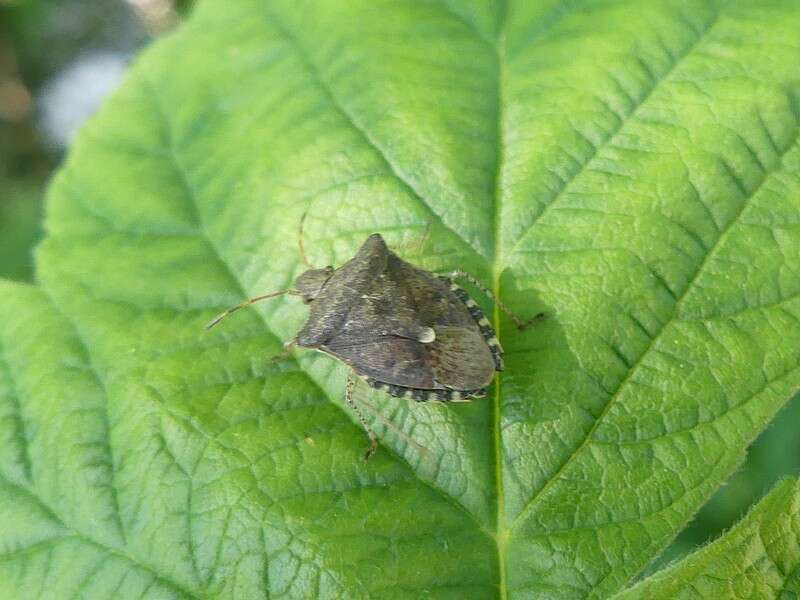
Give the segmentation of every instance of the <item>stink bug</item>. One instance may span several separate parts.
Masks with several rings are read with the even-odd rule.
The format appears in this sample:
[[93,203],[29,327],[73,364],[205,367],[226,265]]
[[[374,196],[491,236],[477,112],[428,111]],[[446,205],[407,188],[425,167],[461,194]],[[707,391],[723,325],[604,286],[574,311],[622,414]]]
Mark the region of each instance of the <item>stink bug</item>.
[[[296,346],[316,349],[332,356],[350,367],[346,387],[346,402],[356,413],[370,439],[370,446],[365,455],[365,461],[377,448],[377,439],[353,400],[354,373],[373,387],[393,396],[418,401],[458,402],[484,396],[495,372],[503,369],[502,348],[490,323],[476,303],[454,280],[465,279],[483,291],[522,329],[541,318],[541,314],[526,322],[519,320],[492,293],[464,271],[457,270],[446,276],[431,273],[404,261],[388,248],[381,235],[376,233],[369,236],[352,259],[340,267],[310,268],[297,278],[293,288],[256,297],[228,309],[208,324],[209,329],[231,313],[261,300],[285,294],[299,296],[310,306],[309,319],[286,348]],[[307,263],[300,234],[300,250],[303,261]]]

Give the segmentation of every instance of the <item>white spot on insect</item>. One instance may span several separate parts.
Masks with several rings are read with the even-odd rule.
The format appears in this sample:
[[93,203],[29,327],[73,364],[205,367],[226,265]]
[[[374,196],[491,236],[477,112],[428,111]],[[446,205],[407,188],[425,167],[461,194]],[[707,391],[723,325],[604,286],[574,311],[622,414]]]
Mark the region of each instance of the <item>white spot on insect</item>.
[[487,340],[487,344],[491,346],[499,346],[499,342],[496,337],[493,336]]
[[469,297],[465,303],[468,307],[473,307],[477,306],[476,302],[470,298]]
[[480,326],[490,326],[490,323],[486,317],[482,317],[478,322]]
[[433,342],[436,338],[436,334],[433,328],[428,327],[424,327],[421,332],[418,338],[421,343],[429,343]]
[[404,392],[403,397],[406,399],[413,399],[413,392],[410,390],[408,390]]

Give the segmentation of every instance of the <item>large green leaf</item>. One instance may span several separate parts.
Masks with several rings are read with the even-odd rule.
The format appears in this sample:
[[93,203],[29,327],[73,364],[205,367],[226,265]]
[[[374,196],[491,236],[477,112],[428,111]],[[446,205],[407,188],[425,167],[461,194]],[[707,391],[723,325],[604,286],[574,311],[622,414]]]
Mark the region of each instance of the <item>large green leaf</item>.
[[[444,598],[606,597],[626,586],[737,467],[748,445],[800,384],[800,9],[794,0],[729,3],[699,0],[547,2],[206,1],[179,32],[145,53],[115,97],[83,131],[50,191],[46,237],[37,254],[38,288],[2,285],[0,344],[0,595],[69,597]],[[380,231],[405,257],[434,271],[465,268],[483,280],[523,316],[547,311],[547,322],[523,334],[493,313],[506,353],[506,370],[486,398],[467,405],[417,405],[358,390],[382,437],[382,448],[366,466],[359,461],[366,439],[341,401],[346,370],[326,356],[306,352],[278,364],[269,360],[302,324],[308,309],[289,297],[238,314],[207,335],[201,328],[214,313],[245,296],[286,287],[303,270],[296,244],[298,221],[306,210],[306,245],[314,264],[341,264],[372,231]],[[415,243],[430,223],[430,238],[420,251]]]

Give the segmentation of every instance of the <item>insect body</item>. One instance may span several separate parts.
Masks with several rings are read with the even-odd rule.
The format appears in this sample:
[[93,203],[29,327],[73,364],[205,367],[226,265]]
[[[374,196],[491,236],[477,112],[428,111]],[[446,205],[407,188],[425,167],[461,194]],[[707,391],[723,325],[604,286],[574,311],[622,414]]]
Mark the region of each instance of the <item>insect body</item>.
[[[451,278],[461,277],[481,285],[465,273],[457,271],[447,277],[430,273],[403,260],[390,250],[380,234],[371,234],[353,258],[338,268],[308,269],[296,279],[295,288],[252,299],[228,310],[210,323],[209,328],[232,312],[260,300],[282,294],[299,295],[311,307],[308,320],[289,345],[317,349],[342,361],[371,386],[395,396],[418,401],[461,401],[484,395],[496,371],[503,370],[502,350],[491,325],[475,302]],[[371,440],[365,459],[374,452],[378,442],[352,399],[355,380],[348,374],[346,400],[358,415]],[[533,322],[523,323],[508,313],[521,329]],[[495,299],[503,310],[508,310]]]

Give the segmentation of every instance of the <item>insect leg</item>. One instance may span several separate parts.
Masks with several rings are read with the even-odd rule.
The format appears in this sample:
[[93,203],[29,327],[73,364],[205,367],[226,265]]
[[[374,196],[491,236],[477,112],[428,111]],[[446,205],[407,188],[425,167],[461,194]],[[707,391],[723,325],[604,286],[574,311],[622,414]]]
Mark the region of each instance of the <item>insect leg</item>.
[[271,293],[251,298],[224,311],[206,325],[206,329],[210,329],[220,322],[223,319],[234,312],[258,302],[264,300],[279,296],[286,294],[291,295],[300,295],[297,291],[289,289]]
[[452,272],[449,276],[453,279],[464,279],[479,289],[499,307],[515,324],[519,330],[524,330],[536,323],[540,321],[545,317],[544,313],[540,313],[525,321],[516,316],[495,294],[474,277],[468,273],[460,269]]
[[390,430],[396,435],[407,443],[413,446],[423,455],[427,457],[431,456],[430,450],[415,441],[411,437],[382,414],[376,407],[363,398],[358,402],[369,410],[386,428]]
[[428,221],[426,224],[425,230],[417,243],[416,252],[421,253],[430,235],[431,227],[431,221]]
[[309,261],[305,252],[304,241],[304,233],[303,229],[305,220],[307,215],[307,211],[302,214],[299,222],[298,231],[298,243],[300,256],[302,263],[310,269],[313,269],[313,265]]
[[295,337],[293,339],[285,343],[282,351],[271,358],[271,362],[274,363],[291,358],[292,352],[296,346],[297,341]]
[[421,254],[424,247],[430,235],[431,225],[431,221],[427,221],[425,229],[420,237],[410,245],[409,244],[410,250],[409,254],[414,255]]
[[353,398],[353,394],[356,380],[351,369],[347,375],[345,394],[345,400],[347,404],[356,414],[370,441],[370,445],[364,455],[363,459],[365,463],[377,450],[377,439],[375,434],[369,426],[363,414],[358,407]]

